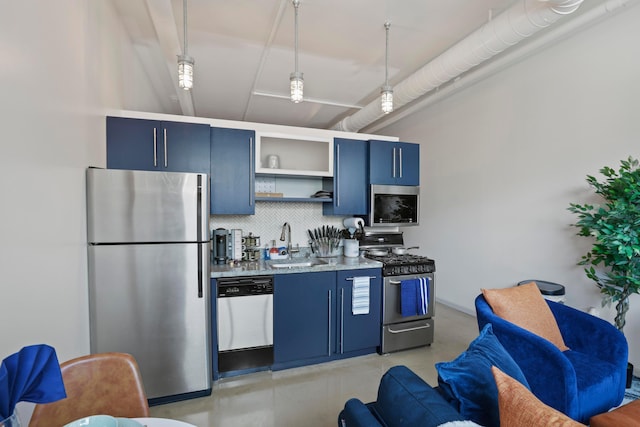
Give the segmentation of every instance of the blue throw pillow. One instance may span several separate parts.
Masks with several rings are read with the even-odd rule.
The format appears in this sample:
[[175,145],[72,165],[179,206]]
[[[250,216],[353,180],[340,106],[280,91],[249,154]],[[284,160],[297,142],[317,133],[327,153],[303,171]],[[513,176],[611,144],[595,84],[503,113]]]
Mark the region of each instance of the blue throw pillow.
[[498,340],[493,333],[490,322],[482,330],[479,335],[469,346],[467,350],[451,362],[444,362],[435,364],[438,374],[438,380],[441,391],[449,401],[458,405],[459,412],[466,418],[487,427],[499,427],[498,393],[496,384],[491,371],[491,366],[495,366],[530,389],[522,371]]

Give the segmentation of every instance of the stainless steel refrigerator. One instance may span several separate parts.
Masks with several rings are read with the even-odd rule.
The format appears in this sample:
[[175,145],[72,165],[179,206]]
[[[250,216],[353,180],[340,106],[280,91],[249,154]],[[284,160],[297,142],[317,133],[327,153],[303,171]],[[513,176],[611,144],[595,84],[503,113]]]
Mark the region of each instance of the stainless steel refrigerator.
[[156,172],[87,168],[87,183],[88,247],[91,353],[124,352],[132,354],[138,362],[150,404],[161,403],[211,394],[210,298],[209,183],[207,174]]

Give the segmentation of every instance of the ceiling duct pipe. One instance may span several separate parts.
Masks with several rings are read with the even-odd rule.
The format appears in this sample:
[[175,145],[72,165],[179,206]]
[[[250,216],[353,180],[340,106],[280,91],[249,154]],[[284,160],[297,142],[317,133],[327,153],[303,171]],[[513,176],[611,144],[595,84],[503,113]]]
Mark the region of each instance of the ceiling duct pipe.
[[[538,32],[578,9],[583,0],[522,0],[459,42],[401,82],[394,86],[394,107],[398,109],[476,66],[490,59],[501,52]],[[378,98],[354,114],[345,118],[331,128],[334,130],[356,132],[384,116],[379,107]]]
[[459,91],[464,89],[502,70],[558,41],[570,36],[598,22],[624,10],[624,8],[640,4],[640,0],[607,0],[606,3],[602,3],[577,16],[567,23],[552,29],[521,48],[507,52],[489,64],[470,71],[440,87],[435,91],[408,106],[397,113],[383,118],[370,125],[366,126],[362,129],[365,133],[374,133],[408,116],[437,103]]

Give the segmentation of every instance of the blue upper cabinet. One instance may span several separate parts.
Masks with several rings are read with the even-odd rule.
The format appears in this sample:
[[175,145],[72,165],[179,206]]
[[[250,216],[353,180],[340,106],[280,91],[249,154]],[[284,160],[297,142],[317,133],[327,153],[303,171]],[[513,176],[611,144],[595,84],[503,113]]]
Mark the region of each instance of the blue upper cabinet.
[[369,143],[369,172],[370,184],[389,185],[399,185],[416,186],[420,185],[419,164],[420,153],[418,144],[410,143],[371,140]]
[[116,169],[127,169],[156,171],[210,173],[210,160],[209,125],[113,117],[107,117],[107,168]]
[[255,132],[248,130],[221,128],[211,128],[210,134],[211,148],[210,174],[211,178],[211,214],[255,214],[254,174],[255,168]]
[[334,143],[334,179],[328,181],[332,183],[333,203],[323,203],[323,215],[366,215],[368,211],[368,163],[367,152],[368,142],[363,140],[354,140],[335,138]]

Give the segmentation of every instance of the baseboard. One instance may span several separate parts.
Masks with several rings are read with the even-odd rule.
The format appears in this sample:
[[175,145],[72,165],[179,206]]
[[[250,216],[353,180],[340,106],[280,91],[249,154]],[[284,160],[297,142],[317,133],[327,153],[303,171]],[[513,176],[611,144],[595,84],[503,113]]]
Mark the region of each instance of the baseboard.
[[[469,310],[469,309],[460,305],[440,298],[436,298],[436,302],[454,309],[456,310],[472,316],[476,317],[475,307],[473,310]],[[436,313],[436,318],[437,316],[437,311]]]

